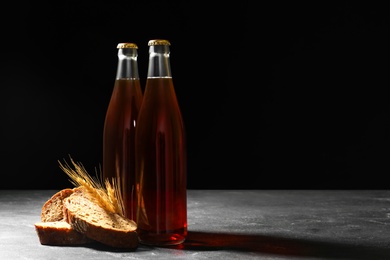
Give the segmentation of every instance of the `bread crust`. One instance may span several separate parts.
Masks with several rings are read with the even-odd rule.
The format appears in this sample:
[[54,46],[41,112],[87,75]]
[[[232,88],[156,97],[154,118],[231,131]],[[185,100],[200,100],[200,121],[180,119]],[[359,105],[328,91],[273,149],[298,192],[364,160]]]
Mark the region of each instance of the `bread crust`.
[[44,245],[54,245],[58,246],[65,245],[79,245],[94,242],[89,238],[73,229],[70,224],[64,221],[57,221],[55,222],[38,222],[34,224],[37,233],[41,244]]
[[63,201],[64,217],[65,221],[69,223],[72,227],[74,229],[83,234],[87,237],[108,246],[116,248],[135,249],[138,247],[138,236],[136,230],[136,223],[116,213],[109,212],[100,207],[97,203],[87,196],[82,192],[75,192],[68,197]]

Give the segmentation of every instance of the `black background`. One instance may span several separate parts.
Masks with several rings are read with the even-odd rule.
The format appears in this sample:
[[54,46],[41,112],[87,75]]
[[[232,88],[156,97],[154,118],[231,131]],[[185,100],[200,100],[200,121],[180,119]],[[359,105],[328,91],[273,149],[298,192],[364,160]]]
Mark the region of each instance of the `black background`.
[[122,42],[135,42],[139,45],[138,58],[141,81],[144,85],[147,71],[148,45],[149,39],[164,38],[171,42],[171,67],[176,91],[186,125],[188,145],[188,189],[390,189],[389,115],[388,88],[389,67],[388,42],[389,26],[387,10],[377,2],[341,1],[273,2],[269,3],[240,1],[218,3],[195,1],[113,1],[55,1],[42,3],[14,1],[1,8],[1,63],[0,92],[1,144],[0,149],[1,177],[0,188],[23,189],[58,189],[71,186],[67,177],[59,167],[58,161],[68,160],[69,155],[76,161],[81,162],[92,175],[101,165],[103,121],[113,86],[117,63],[117,43]]

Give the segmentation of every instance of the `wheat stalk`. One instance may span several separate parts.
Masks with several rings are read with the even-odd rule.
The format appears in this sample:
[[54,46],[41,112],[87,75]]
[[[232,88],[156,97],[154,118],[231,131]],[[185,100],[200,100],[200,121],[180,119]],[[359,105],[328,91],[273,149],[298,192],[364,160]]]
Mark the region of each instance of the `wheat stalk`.
[[103,184],[101,179],[94,179],[89,175],[87,171],[81,163],[76,163],[71,157],[70,159],[74,169],[66,162],[63,164],[59,161],[59,166],[70,178],[71,183],[76,186],[80,186],[84,187],[94,200],[104,209],[110,212],[117,213],[123,216],[124,214],[124,207],[121,192],[119,188],[120,181],[112,178],[112,185],[107,179]]

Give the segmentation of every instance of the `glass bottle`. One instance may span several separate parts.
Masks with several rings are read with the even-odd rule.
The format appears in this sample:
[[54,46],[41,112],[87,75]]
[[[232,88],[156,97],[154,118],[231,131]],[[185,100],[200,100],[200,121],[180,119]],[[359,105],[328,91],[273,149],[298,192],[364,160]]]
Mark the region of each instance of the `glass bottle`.
[[175,92],[171,73],[170,60],[170,42],[163,39],[149,40],[149,56],[148,71],[143,101],[138,118],[138,125],[136,131],[136,176],[138,200],[137,218],[138,232],[140,243],[152,245],[173,245],[183,243],[187,234],[187,202],[186,185],[187,171],[186,140],[183,120]]
[[135,221],[137,201],[135,192],[135,132],[137,125],[137,118],[141,106],[143,94],[141,88],[137,62],[138,52],[137,53],[138,46],[133,43],[120,43],[117,45],[118,51],[118,62],[115,82],[105,118],[103,136],[103,180],[117,178],[120,182],[125,212],[125,216]]

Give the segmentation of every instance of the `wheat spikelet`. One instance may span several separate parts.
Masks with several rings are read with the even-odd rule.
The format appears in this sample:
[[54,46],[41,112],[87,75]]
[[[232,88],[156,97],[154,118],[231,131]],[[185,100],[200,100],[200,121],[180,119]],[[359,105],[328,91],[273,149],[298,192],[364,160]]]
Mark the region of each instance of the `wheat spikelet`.
[[104,209],[110,212],[117,213],[123,215],[124,210],[122,209],[124,208],[121,194],[119,189],[118,182],[113,179],[113,185],[111,185],[107,179],[103,184],[102,182],[92,178],[81,163],[75,163],[71,157],[70,159],[74,169],[65,161],[65,164],[63,164],[58,160],[60,167],[70,178],[72,183],[76,186],[83,186],[88,192],[95,201]]
[[107,178],[105,181],[105,186],[107,191],[108,197],[111,203],[114,207],[116,212],[117,212],[123,216],[124,214],[124,208],[122,195],[120,191],[120,187],[118,181],[115,181],[114,177],[112,180],[112,185]]

